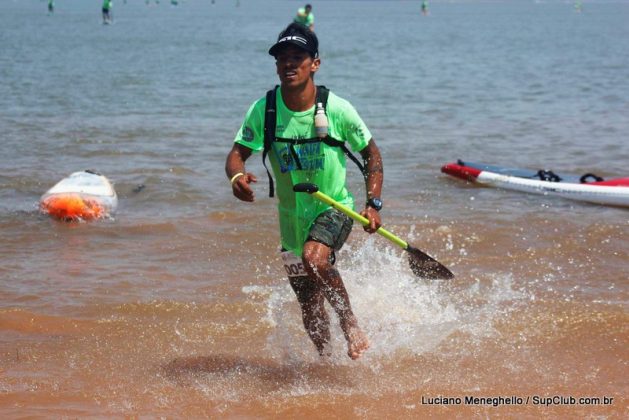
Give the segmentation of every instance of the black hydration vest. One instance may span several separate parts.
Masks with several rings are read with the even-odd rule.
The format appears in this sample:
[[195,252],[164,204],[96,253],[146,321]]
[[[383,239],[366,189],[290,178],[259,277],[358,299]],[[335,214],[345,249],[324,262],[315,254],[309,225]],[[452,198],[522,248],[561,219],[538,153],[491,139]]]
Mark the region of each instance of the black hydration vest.
[[[363,175],[366,176],[364,167],[345,145],[344,141],[339,141],[329,136],[322,138],[317,137],[308,139],[288,139],[276,137],[276,94],[279,84],[267,92],[266,97],[265,119],[264,132],[264,145],[262,159],[265,168],[269,179],[269,197],[274,197],[274,183],[270,172],[266,164],[266,157],[271,148],[273,142],[277,142],[288,143],[290,152],[298,171],[303,169],[297,153],[294,148],[295,145],[299,145],[318,142],[322,142],[329,146],[341,148],[348,158],[354,162],[358,167]],[[316,87],[316,97],[315,104],[322,103],[324,111],[326,110],[329,91],[325,86],[320,85]]]

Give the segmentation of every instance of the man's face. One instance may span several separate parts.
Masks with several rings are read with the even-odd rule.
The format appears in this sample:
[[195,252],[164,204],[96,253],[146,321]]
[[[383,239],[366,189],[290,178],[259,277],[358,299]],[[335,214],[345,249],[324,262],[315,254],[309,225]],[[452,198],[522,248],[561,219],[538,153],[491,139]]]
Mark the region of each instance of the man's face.
[[312,73],[316,72],[319,68],[320,62],[320,58],[312,58],[309,53],[295,46],[287,45],[276,55],[276,69],[282,86],[287,87],[293,87],[300,86],[307,83]]

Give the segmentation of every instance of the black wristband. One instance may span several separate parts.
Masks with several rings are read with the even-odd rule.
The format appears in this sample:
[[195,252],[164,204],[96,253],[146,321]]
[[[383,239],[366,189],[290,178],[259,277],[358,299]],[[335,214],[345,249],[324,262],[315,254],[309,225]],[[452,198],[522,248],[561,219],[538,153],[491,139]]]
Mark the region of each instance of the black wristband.
[[383,205],[382,200],[381,202],[380,198],[375,197],[371,197],[366,203],[367,206],[371,207],[377,211],[379,211],[382,209]]

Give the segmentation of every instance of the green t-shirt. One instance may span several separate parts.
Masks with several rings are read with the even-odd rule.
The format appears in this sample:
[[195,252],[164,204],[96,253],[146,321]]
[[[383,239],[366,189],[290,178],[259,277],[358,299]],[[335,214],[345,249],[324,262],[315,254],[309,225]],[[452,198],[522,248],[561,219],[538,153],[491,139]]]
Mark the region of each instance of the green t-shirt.
[[[353,209],[353,197],[346,187],[346,156],[341,148],[329,146],[321,142],[293,146],[302,165],[302,170],[298,170],[289,150],[289,144],[280,142],[274,142],[267,156],[272,168],[276,185],[282,246],[300,256],[312,224],[318,215],[331,207],[317,200],[307,193],[295,193],[292,189],[293,185],[304,182],[318,184],[319,190]],[[355,153],[364,149],[371,138],[370,132],[352,105],[347,101],[330,92],[326,109],[329,127],[329,136],[340,141],[344,139]],[[277,117],[276,137],[288,139],[306,139],[316,137],[314,123],[315,106],[304,112],[294,112],[286,108],[279,88],[276,95]],[[247,113],[245,119],[234,141],[258,153],[264,149],[264,120],[266,96],[253,103]]]
[[112,2],[112,0],[104,0],[103,3],[103,9],[111,9],[113,5]]
[[310,27],[313,23],[314,25],[314,15],[312,11],[306,16],[304,16],[306,12],[305,8],[302,8],[298,9],[297,15],[294,20],[294,22],[299,23],[308,27]]

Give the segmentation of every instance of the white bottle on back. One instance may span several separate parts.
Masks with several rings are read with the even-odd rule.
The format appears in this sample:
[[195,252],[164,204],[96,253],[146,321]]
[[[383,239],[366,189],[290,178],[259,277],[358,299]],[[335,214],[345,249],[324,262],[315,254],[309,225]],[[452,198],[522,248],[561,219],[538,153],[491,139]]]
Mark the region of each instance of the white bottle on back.
[[318,102],[314,120],[316,135],[320,138],[324,138],[328,136],[328,121],[322,102]]

